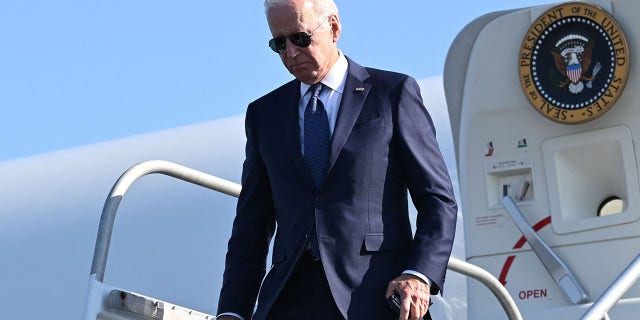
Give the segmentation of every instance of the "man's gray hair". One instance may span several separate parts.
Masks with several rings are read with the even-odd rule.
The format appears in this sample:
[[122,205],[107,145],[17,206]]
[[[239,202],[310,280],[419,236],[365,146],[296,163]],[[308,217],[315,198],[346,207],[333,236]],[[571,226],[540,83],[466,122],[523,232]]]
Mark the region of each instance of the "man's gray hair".
[[[325,19],[329,16],[333,14],[338,15],[338,10],[337,6],[333,0],[305,0],[308,2],[312,3],[315,14],[319,19]],[[264,0],[265,13],[268,13],[269,9],[276,7],[290,4],[293,0]]]

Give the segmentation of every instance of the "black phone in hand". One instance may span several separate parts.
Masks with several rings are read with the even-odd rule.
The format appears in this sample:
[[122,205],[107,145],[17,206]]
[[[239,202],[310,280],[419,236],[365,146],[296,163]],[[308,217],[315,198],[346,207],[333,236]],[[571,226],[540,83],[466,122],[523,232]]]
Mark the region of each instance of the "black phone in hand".
[[400,312],[400,304],[401,302],[399,294],[396,292],[394,292],[391,296],[386,299],[387,303],[392,310],[394,310],[398,315]]

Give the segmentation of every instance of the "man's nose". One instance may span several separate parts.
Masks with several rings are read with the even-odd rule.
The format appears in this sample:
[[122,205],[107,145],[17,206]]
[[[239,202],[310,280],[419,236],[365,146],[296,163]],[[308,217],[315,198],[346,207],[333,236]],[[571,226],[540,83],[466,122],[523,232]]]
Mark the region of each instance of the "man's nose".
[[287,38],[286,41],[286,46],[285,51],[288,57],[294,57],[298,55],[299,53],[299,47],[295,45]]

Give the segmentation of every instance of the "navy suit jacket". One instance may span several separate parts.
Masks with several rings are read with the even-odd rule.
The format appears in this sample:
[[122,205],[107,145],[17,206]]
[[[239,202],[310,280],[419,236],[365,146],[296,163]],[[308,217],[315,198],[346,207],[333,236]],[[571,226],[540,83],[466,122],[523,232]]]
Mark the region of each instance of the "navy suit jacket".
[[[432,120],[423,104],[416,81],[406,75],[362,67],[348,59],[348,74],[331,143],[328,170],[320,186],[316,187],[302,155],[298,121],[299,81],[293,80],[250,104],[246,114],[246,158],[243,166],[242,187],[227,254],[218,312],[234,312],[250,319],[258,295],[258,305],[252,319],[264,319],[304,249],[315,222],[317,229],[322,263],[336,304],[347,319],[378,319],[388,312],[384,296],[388,283],[407,269],[418,271],[432,279],[432,294],[436,294],[443,285],[454,236],[457,208],[450,180],[436,140]],[[417,210],[416,233],[412,233],[408,210],[407,189]],[[266,260],[270,241],[275,232],[271,264],[266,278]]]

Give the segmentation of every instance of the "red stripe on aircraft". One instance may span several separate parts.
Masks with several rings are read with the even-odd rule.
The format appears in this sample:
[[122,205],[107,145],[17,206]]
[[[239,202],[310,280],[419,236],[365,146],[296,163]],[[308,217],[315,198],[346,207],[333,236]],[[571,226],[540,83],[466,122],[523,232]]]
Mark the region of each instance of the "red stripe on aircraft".
[[[500,283],[504,286],[506,286],[506,278],[510,268],[513,263],[515,259],[516,255],[508,256],[502,268],[499,278]],[[532,228],[537,232],[551,223],[551,216],[548,216],[535,224]],[[526,242],[526,239],[523,235],[517,242],[513,248],[514,249],[519,249],[523,247]]]

